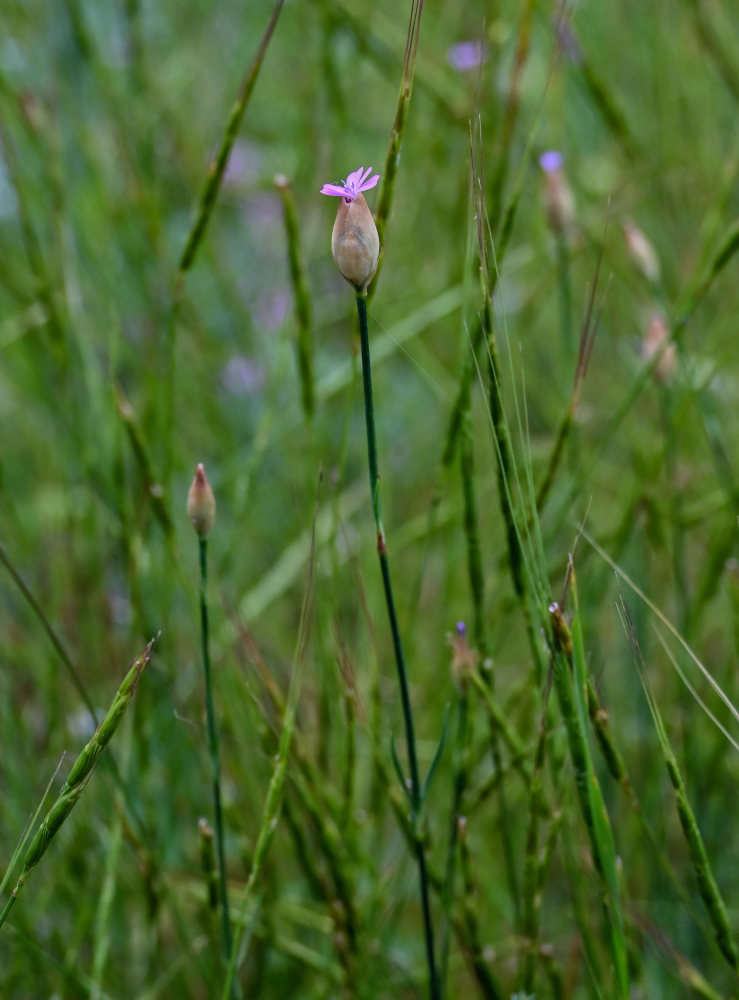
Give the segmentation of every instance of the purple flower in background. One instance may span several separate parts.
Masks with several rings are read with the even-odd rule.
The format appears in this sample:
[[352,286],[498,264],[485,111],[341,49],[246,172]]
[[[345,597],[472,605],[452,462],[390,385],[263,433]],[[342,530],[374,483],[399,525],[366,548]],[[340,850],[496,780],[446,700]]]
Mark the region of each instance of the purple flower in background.
[[559,150],[546,150],[539,155],[539,164],[544,174],[545,187],[544,194],[544,203],[549,223],[555,233],[563,236],[571,229],[575,219],[575,205],[573,193],[563,170],[564,156]]
[[452,68],[461,72],[473,70],[486,61],[488,53],[484,42],[480,39],[461,42],[452,46],[447,53],[447,59]]
[[555,150],[548,150],[539,155],[539,162],[540,166],[545,173],[550,174],[554,173],[562,168],[564,161],[564,157],[562,153]]
[[554,232],[562,236],[571,230],[575,217],[575,205],[573,193],[563,170],[564,156],[559,150],[546,150],[539,155],[539,164],[544,174],[545,187],[544,194],[544,203],[549,223]]
[[365,171],[363,167],[348,175],[347,179],[339,184],[325,184],[322,188],[320,193],[330,196],[343,197],[347,203],[351,202],[363,192],[374,188],[379,180],[379,174],[369,177],[372,170],[371,166]]

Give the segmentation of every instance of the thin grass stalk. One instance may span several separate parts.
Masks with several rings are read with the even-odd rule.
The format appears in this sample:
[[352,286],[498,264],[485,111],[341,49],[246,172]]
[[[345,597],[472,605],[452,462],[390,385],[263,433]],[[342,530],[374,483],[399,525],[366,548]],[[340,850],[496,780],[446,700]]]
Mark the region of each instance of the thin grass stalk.
[[4,547],[0,543],[0,560],[6,568],[14,583],[38,620],[61,661],[85,707],[93,726],[97,725],[95,709],[79,674],[64,644],[51,624],[43,609],[10,558]]
[[[312,823],[320,847],[324,855],[335,886],[331,899],[337,898],[344,908],[346,928],[352,945],[357,941],[357,915],[353,897],[353,887],[347,851],[346,839],[339,827],[338,822],[343,806],[330,792],[325,783],[317,773],[299,738],[301,732],[297,727],[290,748],[291,760],[296,766],[292,773],[292,784],[297,797]],[[237,626],[259,670],[260,677],[279,719],[286,718],[290,693],[286,699],[264,661],[256,644],[247,629],[237,620]],[[268,719],[270,726],[275,728],[275,723]]]
[[557,281],[560,311],[560,332],[563,357],[569,359],[573,351],[572,291],[571,284],[569,243],[566,233],[559,231],[555,234],[557,267]]
[[572,26],[571,7],[565,0],[561,0],[555,26],[561,48],[568,54],[570,60],[579,70],[586,92],[608,129],[621,147],[625,155],[632,159],[640,152],[627,120],[610,91],[595,69],[592,61],[582,48]]
[[[580,336],[578,355],[569,402],[560,424],[544,477],[536,494],[536,510],[541,515],[560,465],[565,446],[570,436],[574,423],[575,415],[584,382],[588,369],[603,306],[594,314],[595,299],[605,243],[605,234],[598,256],[593,280]],[[557,240],[563,241],[564,237],[560,235]]]
[[216,866],[214,843],[214,830],[203,816],[198,820],[198,829],[200,845],[200,854],[201,870],[207,890],[208,909],[213,912],[217,911],[219,904],[219,884]]
[[565,1000],[568,995],[565,987],[564,976],[561,969],[555,960],[553,950],[550,945],[542,945],[539,951],[539,957],[547,975],[549,982],[551,1000]]
[[724,83],[735,101],[739,101],[739,65],[736,61],[730,45],[726,45],[727,39],[723,38],[720,28],[714,23],[707,4],[698,0],[685,0],[686,4],[691,11],[699,39],[707,53],[714,63]]
[[623,998],[628,998],[630,994],[628,965],[623,916],[620,898],[620,886],[615,844],[610,820],[595,771],[586,734],[587,709],[586,704],[587,680],[587,669],[575,578],[573,569],[572,574],[572,588],[575,606],[575,616],[572,627],[573,645],[573,689],[577,714],[577,728],[573,726],[569,734],[573,743],[576,732],[582,735],[582,748],[585,753],[588,786],[587,791],[590,802],[593,822],[591,843],[595,846],[594,855],[598,861],[605,887],[604,901],[607,911],[617,987]]
[[297,328],[296,347],[303,413],[309,420],[312,416],[315,408],[315,391],[313,367],[313,327],[312,304],[301,251],[300,236],[296,210],[291,188],[287,178],[280,176],[275,179],[275,185],[283,203],[285,229],[287,241],[290,278],[292,284]]
[[734,972],[739,974],[739,953],[729,922],[725,903],[719,889],[709,860],[698,824],[687,795],[681,771],[671,745],[665,724],[651,688],[638,639],[625,599],[621,594],[620,603],[620,613],[632,654],[652,718],[674,795],[676,808],[700,894],[709,916],[718,946],[724,958]]
[[241,122],[255,85],[269,44],[277,24],[285,0],[275,0],[271,16],[256,53],[244,78],[235,102],[231,110],[216,156],[210,165],[200,193],[198,208],[181,254],[175,279],[166,335],[164,406],[162,414],[162,430],[166,448],[164,459],[165,483],[169,478],[172,462],[172,453],[177,323],[181,307],[187,273],[191,268],[203,239],[219,193],[223,177],[233,145],[237,137]]
[[321,855],[315,848],[315,842],[308,837],[308,830],[303,818],[298,816],[288,794],[283,797],[283,814],[294,843],[296,856],[316,894],[323,899],[333,914],[336,927],[332,942],[346,974],[346,986],[350,995],[354,995],[358,939],[356,909],[354,905],[348,878],[345,873],[343,860],[338,857],[335,844],[326,837],[325,830],[320,823],[320,814],[316,809],[315,800],[306,795],[306,787],[303,781],[299,790],[296,782],[296,797],[307,812],[317,835],[317,843],[321,853],[326,859],[331,879],[326,877],[320,867],[319,859]]
[[469,673],[469,681],[480,697],[492,728],[499,734],[511,753],[511,765],[519,771],[524,781],[528,785],[531,779],[531,772],[527,760],[531,751],[525,746],[516,732],[511,726],[502,707],[499,703],[489,685],[481,676],[478,669]]
[[[58,296],[55,291],[41,242],[35,230],[30,204],[23,181],[24,173],[21,162],[7,129],[3,126],[0,130],[0,140],[2,144],[3,156],[17,201],[18,210],[22,239],[30,271],[34,276],[38,289],[38,295],[46,314],[49,329],[53,343],[63,348],[63,359],[67,362],[67,339],[66,320],[58,306]],[[9,98],[15,96],[4,74],[0,73],[0,93]],[[3,119],[7,121],[7,112],[3,112]]]
[[502,214],[503,192],[509,169],[510,154],[520,105],[520,95],[521,81],[530,50],[531,34],[536,0],[526,0],[522,6],[512,70],[501,123],[498,154],[496,165],[493,171],[490,190],[490,227],[496,232]]
[[[540,547],[539,526],[537,518],[520,524],[513,500],[513,486],[520,483],[504,406],[497,342],[493,312],[491,276],[499,274],[495,255],[487,250],[491,236],[483,188],[482,174],[478,172],[474,136],[470,134],[470,154],[480,265],[481,292],[483,299],[481,322],[485,334],[487,379],[487,401],[489,417],[497,461],[497,477],[499,500],[506,531],[509,567],[515,593],[520,605],[531,650],[537,682],[541,682],[545,667],[541,644],[536,633],[529,590],[536,587],[535,581],[538,577],[540,591],[546,584],[546,575],[541,566],[535,567],[536,558],[541,556],[541,551],[537,552],[527,529],[534,527]],[[520,412],[514,390],[519,427],[523,430]],[[523,529],[527,534],[528,550],[524,546]],[[481,385],[485,381],[478,370]]]
[[105,968],[110,950],[113,908],[118,878],[118,867],[123,839],[123,825],[120,809],[117,809],[114,822],[111,830],[107,847],[106,867],[100,891],[95,918],[94,941],[94,948],[92,966],[92,984],[89,992],[90,1000],[101,1000],[103,989]]
[[439,965],[440,992],[442,996],[446,993],[450,949],[457,851],[462,798],[468,779],[468,746],[470,737],[469,716],[469,698],[466,682],[463,678],[457,700],[457,731],[452,753],[452,798],[450,812],[450,821],[444,877],[441,892],[441,905],[445,918],[440,934]]
[[383,180],[375,216],[380,246],[380,253],[376,270],[369,287],[368,296],[372,297],[377,286],[384,259],[385,245],[385,234],[393,199],[395,180],[399,163],[405,123],[411,96],[420,31],[421,18],[423,10],[423,0],[411,0],[411,7],[399,96],[384,169],[382,173]]
[[726,1000],[705,979],[702,975],[692,964],[674,945],[667,936],[663,933],[642,914],[633,911],[628,914],[631,921],[641,933],[650,937],[656,944],[665,969],[677,978],[697,996],[704,1000]]
[[481,993],[485,1000],[503,1000],[507,995],[497,981],[486,960],[482,943],[475,903],[476,887],[473,876],[473,866],[467,839],[467,820],[463,817],[459,817],[460,828],[459,835],[461,868],[464,888],[462,903],[462,918],[460,922],[455,922],[455,930],[470,964]]
[[629,976],[613,833],[593,765],[586,729],[586,702],[587,677],[583,642],[577,607],[575,579],[572,571],[571,578],[576,607],[571,634],[563,630],[564,623],[558,605],[554,604],[550,607],[556,652],[553,661],[553,679],[566,729],[580,806],[602,888],[601,896],[608,926],[618,995],[626,1000],[629,994]]
[[[468,407],[462,423],[460,443],[460,466],[464,506],[464,528],[467,545],[467,563],[473,607],[473,638],[482,667],[488,655],[488,645],[486,636],[484,602],[485,583],[479,532],[475,480],[474,452],[473,448],[471,418],[468,400]],[[505,785],[502,781],[498,789],[499,807],[499,829],[505,862],[505,869],[514,908],[517,913],[519,904],[519,890],[510,824],[508,821]],[[490,747],[494,771],[500,773],[502,769],[499,736],[494,725],[491,729]],[[492,675],[488,670],[482,675],[492,687]],[[456,822],[452,828],[453,836],[456,829]],[[467,680],[465,676],[464,683],[466,688]]]
[[359,292],[356,296],[360,333],[370,489],[379,558],[385,598],[391,630],[405,728],[410,781],[410,800],[416,856],[418,867],[431,1000],[440,1000],[440,985],[436,968],[433,927],[430,907],[429,888],[424,847],[420,827],[423,802],[408,681],[389,568],[386,539],[382,523],[379,490],[378,459],[374,412],[367,312],[367,294]]
[[544,663],[542,649],[535,628],[526,576],[526,557],[514,507],[511,490],[515,467],[509,429],[504,410],[497,344],[493,324],[492,300],[487,295],[483,311],[486,336],[488,385],[487,400],[497,457],[497,477],[499,500],[505,526],[510,574],[516,596],[521,609],[534,664],[536,680],[540,684],[544,671]]
[[[538,122],[544,111],[545,104],[542,100],[537,116],[537,122],[528,137],[520,168],[515,179],[512,192],[503,216],[500,235],[497,241],[494,261],[490,261],[486,275],[482,279],[487,288],[487,294],[492,298],[498,283],[499,275],[513,230],[527,173],[528,162],[531,155]],[[441,464],[447,468],[453,460],[465,402],[469,397],[472,382],[476,369],[474,360],[486,336],[483,323],[478,311],[469,341],[470,349],[465,355],[460,376],[459,388],[450,413]],[[477,219],[478,197],[476,179],[473,172],[470,216]],[[474,256],[470,251],[473,241],[468,239],[468,249],[465,255],[465,275],[469,274],[475,265]],[[478,243],[480,230],[478,219]]]
[[683,492],[679,487],[679,474],[680,434],[676,420],[674,396],[666,386],[660,386],[660,412],[663,431],[666,474],[671,487],[668,491],[671,531],[671,550],[676,602],[678,610],[678,617],[683,632],[689,636],[690,599],[687,573],[684,519],[684,503]]
[[111,704],[92,737],[76,759],[53,805],[47,812],[27,850],[23,862],[23,868],[15,886],[0,915],[0,928],[3,925],[29,875],[41,860],[49,846],[76,804],[90,779],[100,756],[107,747],[133,697],[142,672],[150,660],[155,640],[153,639],[131,666],[118,689]]
[[674,625],[660,609],[595,540],[586,530],[582,529],[581,534],[593,548],[652,612],[672,635],[685,651],[706,681],[725,705],[735,720],[739,723],[739,709],[734,704]]
[[232,949],[232,936],[231,929],[224,842],[224,828],[221,798],[221,781],[219,741],[215,715],[210,654],[208,602],[207,597],[207,537],[200,534],[198,538],[199,558],[199,595],[201,630],[201,647],[204,676],[208,746],[211,769],[211,777],[214,807],[214,824],[218,874],[218,884],[222,926],[222,938],[225,960],[230,961]]
[[473,643],[483,664],[488,654],[485,627],[485,583],[480,542],[475,483],[474,452],[473,448],[471,418],[468,401],[467,410],[462,419],[460,446],[460,467],[464,507],[464,530],[467,548],[467,565],[473,612]]
[[533,991],[541,904],[541,890],[543,875],[543,860],[539,855],[539,830],[541,818],[549,811],[545,796],[543,775],[548,727],[548,715],[550,683],[546,684],[538,731],[537,742],[531,771],[528,825],[525,852],[522,897],[521,927],[524,951],[519,974],[520,988],[527,994]]
[[174,537],[174,529],[161,480],[156,474],[150,448],[145,439],[132,405],[125,396],[120,386],[115,386],[116,405],[133,453],[145,483],[146,495],[155,516],[167,539],[171,543]]
[[[605,993],[606,973],[602,966],[600,951],[595,940],[592,908],[583,896],[585,881],[582,873],[583,859],[574,855],[573,844],[577,841],[573,828],[567,827],[561,841],[563,859],[571,895],[570,900],[574,914],[575,921],[579,934],[582,952],[589,975],[588,984],[592,996],[599,1000],[612,1000],[612,993]],[[563,810],[563,820],[567,820],[566,810]]]
[[[306,586],[302,605],[292,673],[286,702],[275,765],[267,792],[260,825],[252,857],[251,866],[234,927],[233,944],[221,994],[221,1000],[227,1000],[233,988],[243,940],[246,931],[250,905],[256,892],[257,883],[274,836],[280,816],[284,787],[292,742],[297,720],[297,711],[304,671],[304,666],[313,607],[313,589],[316,525],[318,502],[317,496],[313,519]],[[319,476],[319,486],[322,479],[322,472]]]
[[344,768],[340,822],[346,838],[351,838],[352,854],[356,851],[355,825],[352,821],[355,803],[356,761],[356,734],[357,694],[351,662],[341,639],[337,636],[339,651],[338,657],[343,686],[343,698],[345,719]]

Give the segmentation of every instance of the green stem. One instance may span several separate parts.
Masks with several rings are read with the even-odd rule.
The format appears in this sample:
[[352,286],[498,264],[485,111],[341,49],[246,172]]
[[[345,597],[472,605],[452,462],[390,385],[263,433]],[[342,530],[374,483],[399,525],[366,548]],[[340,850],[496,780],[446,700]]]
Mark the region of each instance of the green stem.
[[420,825],[422,798],[410,697],[405,663],[391,582],[385,535],[382,525],[379,491],[379,481],[367,315],[367,292],[356,294],[360,333],[370,488],[377,540],[377,546],[395,656],[405,728],[410,776],[410,796],[416,858],[418,864],[431,1000],[440,1000],[441,996],[435,961],[433,930],[430,908],[429,883]]
[[570,267],[569,250],[567,238],[563,233],[558,233],[556,239],[557,263],[557,280],[559,291],[560,321],[563,356],[569,360],[573,351],[574,343],[572,317]]
[[211,764],[214,804],[216,845],[218,864],[218,876],[219,892],[222,914],[224,952],[227,963],[231,957],[232,943],[226,874],[221,797],[220,768],[218,737],[216,729],[209,646],[209,626],[207,596],[207,537],[199,537],[200,599],[202,654],[204,671],[208,742]]

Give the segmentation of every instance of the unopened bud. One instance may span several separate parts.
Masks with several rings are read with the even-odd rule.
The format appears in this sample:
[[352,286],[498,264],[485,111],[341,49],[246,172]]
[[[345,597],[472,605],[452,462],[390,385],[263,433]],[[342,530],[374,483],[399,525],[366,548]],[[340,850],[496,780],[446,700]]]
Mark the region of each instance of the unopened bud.
[[655,380],[663,384],[668,383],[675,373],[678,361],[676,345],[670,339],[670,331],[664,316],[658,312],[654,312],[649,319],[646,334],[640,345],[640,354],[646,361],[651,360],[659,351],[659,357],[652,371]]
[[187,499],[187,513],[199,537],[204,538],[208,535],[213,526],[215,520],[216,506],[214,495],[206,476],[203,464],[199,462]]
[[561,236],[566,235],[573,225],[575,214],[575,207],[574,196],[563,170],[564,157],[559,151],[550,150],[541,154],[538,160],[545,175],[544,204],[550,226],[555,233]]
[[660,265],[655,249],[643,231],[630,219],[626,219],[620,223],[629,255],[635,266],[648,281],[654,284],[660,280]]
[[346,198],[340,199],[332,234],[332,251],[335,262],[345,279],[361,292],[365,291],[377,268],[379,253],[379,238],[376,226],[363,194],[350,199]]
[[455,633],[447,633],[447,641],[452,650],[452,656],[451,671],[453,679],[459,691],[465,692],[470,675],[474,673],[478,663],[478,651],[469,647],[465,623],[460,621],[456,624]]

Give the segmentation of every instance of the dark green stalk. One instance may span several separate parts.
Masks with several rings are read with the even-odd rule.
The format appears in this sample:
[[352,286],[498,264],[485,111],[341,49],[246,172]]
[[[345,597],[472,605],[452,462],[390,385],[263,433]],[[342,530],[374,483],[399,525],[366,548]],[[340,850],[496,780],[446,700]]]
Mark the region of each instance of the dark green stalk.
[[511,491],[514,467],[513,451],[508,425],[504,411],[497,344],[493,324],[492,299],[486,295],[483,317],[488,357],[488,405],[497,455],[497,477],[499,500],[505,524],[511,578],[522,613],[534,662],[537,682],[541,681],[544,668],[541,646],[532,615],[529,591],[526,580],[525,563],[526,557],[518,527]]
[[[484,597],[484,574],[479,533],[478,516],[475,487],[475,472],[471,422],[468,399],[460,434],[460,462],[464,500],[464,527],[467,544],[467,560],[474,615],[473,630],[474,641],[482,665],[488,654],[488,646],[485,634]],[[519,895],[514,852],[511,837],[511,827],[507,817],[505,786],[502,781],[498,790],[499,803],[500,833],[505,862],[505,868],[512,900],[517,910]],[[499,736],[496,728],[491,726],[491,756],[495,772],[500,773],[502,769],[500,755]],[[492,674],[486,671],[483,676],[492,686]]]
[[543,781],[543,771],[548,733],[549,687],[547,683],[539,728],[536,749],[531,773],[529,817],[525,853],[522,897],[522,929],[524,948],[520,974],[520,986],[525,994],[531,993],[534,984],[535,962],[539,932],[539,922],[541,903],[541,881],[542,877],[539,840],[540,819],[548,812]]
[[475,885],[472,873],[472,861],[467,840],[467,824],[465,818],[460,818],[460,827],[459,834],[461,866],[464,888],[464,894],[462,906],[462,922],[455,928],[467,954],[481,994],[487,1000],[501,1000],[507,995],[498,984],[487,963],[481,940],[479,925],[474,903],[475,895]]
[[214,821],[218,867],[218,877],[219,893],[222,915],[223,942],[226,961],[230,959],[232,947],[232,939],[230,922],[222,819],[219,747],[216,727],[209,648],[209,626],[207,596],[207,537],[200,536],[198,540],[199,546],[199,562],[200,576],[199,591],[203,668],[204,672],[208,743],[211,765],[214,805]]
[[557,265],[557,280],[559,292],[560,318],[563,357],[569,359],[573,349],[573,334],[570,267],[570,257],[567,236],[559,231],[556,235]]
[[412,710],[406,669],[391,582],[386,541],[381,516],[377,448],[374,414],[367,314],[367,292],[360,292],[356,295],[360,332],[370,488],[376,532],[378,553],[398,675],[406,737],[410,779],[410,800],[414,834],[415,851],[418,864],[431,1000],[440,1000],[440,989],[435,962],[433,928],[430,909],[429,886],[423,842],[419,828],[422,808],[422,795],[416,748]]
[[301,400],[303,411],[306,417],[311,418],[315,408],[315,395],[313,367],[313,331],[312,304],[302,256],[296,207],[289,182],[283,175],[275,178],[275,185],[283,203],[285,229],[287,241],[289,267],[294,299],[297,326],[296,349],[301,390]]
[[580,807],[587,831],[595,866],[601,881],[601,900],[608,926],[615,977],[615,994],[623,999],[629,996],[629,977],[615,844],[610,820],[595,771],[586,728],[586,700],[587,682],[586,659],[577,603],[577,594],[574,573],[570,562],[571,584],[575,607],[575,616],[570,633],[557,603],[550,604],[554,654],[552,676],[566,730]]

